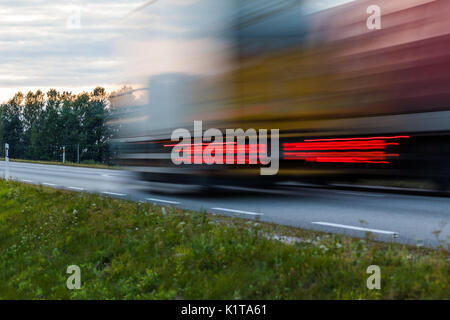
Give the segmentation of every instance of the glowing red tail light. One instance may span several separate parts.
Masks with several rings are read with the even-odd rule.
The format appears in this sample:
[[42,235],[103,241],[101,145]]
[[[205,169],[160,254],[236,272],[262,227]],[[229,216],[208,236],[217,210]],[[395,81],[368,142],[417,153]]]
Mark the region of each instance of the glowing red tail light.
[[[228,142],[220,143],[212,142],[214,143],[186,144],[168,144],[163,147],[173,147],[173,152],[184,152],[184,157],[175,160],[180,161],[191,158],[191,163],[199,163],[204,164],[210,162],[215,158],[222,157],[223,163],[230,164],[261,164],[261,161],[267,157],[267,144],[254,144],[238,145],[237,142]],[[215,153],[213,152],[209,158],[204,154],[205,149],[210,146],[218,147]]]
[[406,139],[411,138],[408,136],[395,136],[391,137],[372,137],[350,138],[311,139],[304,140],[303,142],[285,143],[282,146],[284,160],[303,160],[308,162],[331,163],[370,163],[389,164],[388,158],[398,157],[399,154],[386,152],[387,146],[398,146],[399,142],[394,142],[391,140],[400,139]]

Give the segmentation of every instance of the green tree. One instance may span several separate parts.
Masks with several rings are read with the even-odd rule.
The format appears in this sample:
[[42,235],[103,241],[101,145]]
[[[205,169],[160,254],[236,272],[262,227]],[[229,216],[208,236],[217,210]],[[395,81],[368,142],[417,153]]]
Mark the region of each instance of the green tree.
[[60,118],[61,104],[61,95],[56,89],[51,89],[47,92],[47,96],[45,108],[42,110],[40,118],[40,131],[34,143],[38,145],[40,150],[39,159],[44,160],[58,160],[61,153],[59,149],[61,137],[61,128],[59,118]]
[[69,161],[76,161],[76,152],[75,147],[80,141],[80,136],[82,131],[81,127],[82,119],[81,121],[83,110],[87,107],[89,100],[89,96],[87,93],[83,93],[76,96],[70,92],[63,92],[61,96],[61,101],[62,105],[58,125],[60,129],[60,135],[59,144],[61,149],[64,145],[66,148],[66,159]]
[[108,102],[106,90],[101,87],[96,87],[90,95],[89,103],[89,107],[84,110],[82,121],[83,119],[82,128],[83,132],[82,139],[82,143],[86,148],[87,152],[84,153],[82,158],[92,160],[99,162],[104,162],[108,156],[108,141],[110,137],[106,124],[106,120],[108,116],[107,102]]
[[41,117],[44,110],[45,102],[45,97],[42,91],[37,90],[36,93],[28,92],[25,98],[25,102],[23,110],[24,145],[25,154],[25,158],[30,159],[36,159],[40,160],[42,155],[46,150],[46,146],[43,146],[40,140],[41,134],[42,121]]
[[10,145],[10,158],[19,158],[23,157],[24,150],[23,147],[23,128],[22,117],[23,101],[24,97],[22,93],[19,92],[14,95],[14,97],[8,101],[8,103],[2,105],[1,118],[2,138],[1,136],[2,144],[7,143]]
[[77,161],[77,147],[80,146],[80,160],[92,160],[98,162],[105,162],[109,156],[109,141],[112,135],[107,122],[110,116],[110,104],[109,97],[105,89],[101,87],[97,87],[90,93],[85,92],[75,95],[70,92],[59,92],[52,88],[45,94],[39,90],[35,92],[28,92],[26,96],[19,92],[7,103],[0,105],[0,143],[9,142],[11,149],[11,157],[38,160],[61,160],[63,146],[66,146],[66,161]]

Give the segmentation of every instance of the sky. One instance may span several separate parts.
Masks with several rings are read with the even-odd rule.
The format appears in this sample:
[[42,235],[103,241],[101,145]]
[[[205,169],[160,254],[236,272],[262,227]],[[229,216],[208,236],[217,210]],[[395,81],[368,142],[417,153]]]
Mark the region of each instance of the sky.
[[[75,92],[90,91],[97,86],[103,86],[109,91],[114,90],[125,84],[130,84],[130,79],[124,78],[123,70],[130,67],[129,58],[132,50],[143,50],[138,46],[133,48],[133,42],[127,42],[129,35],[140,32],[149,35],[166,33],[173,35],[187,33],[180,20],[180,16],[187,7],[203,0],[41,0],[0,0],[0,102],[6,101],[17,91],[25,92],[40,89],[46,91],[51,88]],[[319,10],[352,0],[307,0],[311,11]],[[164,7],[171,17],[170,21],[163,20],[159,14]],[[176,47],[165,46],[167,52],[178,51],[183,47],[178,43]],[[147,14],[129,14],[138,8],[142,8],[155,1],[142,11]],[[200,48],[209,44],[198,39]],[[150,48],[160,48],[161,37],[156,44]]]

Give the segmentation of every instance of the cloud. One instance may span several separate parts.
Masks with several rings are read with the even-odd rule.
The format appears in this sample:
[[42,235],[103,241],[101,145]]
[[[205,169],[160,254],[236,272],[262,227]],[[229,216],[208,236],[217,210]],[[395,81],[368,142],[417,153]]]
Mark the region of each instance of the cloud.
[[[0,102],[8,98],[8,92],[13,93],[17,88],[46,86],[63,87],[80,87],[112,84],[121,79],[115,74],[120,68],[120,58],[116,56],[113,49],[115,39],[122,34],[124,26],[116,22],[127,13],[145,2],[141,0],[122,1],[116,0],[75,1],[61,0],[57,1],[41,0],[19,0],[5,1],[0,0],[0,86],[3,90],[0,94]],[[80,15],[80,28],[76,29],[68,28],[68,21],[77,10]]]
[[[220,11],[220,7],[228,4],[227,0],[220,1],[202,0],[159,0],[147,6],[152,1],[146,0],[0,0],[0,89],[0,102],[9,98],[17,88],[48,87],[83,88],[87,86],[114,86],[122,81],[123,71],[130,63],[120,53],[124,50],[115,50],[122,44],[138,42],[158,44],[163,40],[171,44],[166,46],[170,53],[180,49],[180,44],[176,44],[177,40],[184,41],[188,38],[204,39],[214,32],[214,27],[218,30],[223,27],[211,10]],[[350,0],[308,0],[315,11]],[[129,17],[129,12],[134,12],[136,8],[146,8],[141,10]],[[157,48],[156,53],[165,52],[154,44],[151,48]],[[72,23],[80,22],[79,28]],[[145,51],[138,54],[145,56]]]

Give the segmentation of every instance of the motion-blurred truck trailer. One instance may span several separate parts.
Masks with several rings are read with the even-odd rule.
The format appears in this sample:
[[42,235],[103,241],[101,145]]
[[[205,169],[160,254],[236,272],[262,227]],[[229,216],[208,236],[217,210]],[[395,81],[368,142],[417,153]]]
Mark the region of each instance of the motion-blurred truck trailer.
[[[113,145],[118,151],[117,162],[139,172],[142,178],[153,181],[209,185],[222,184],[253,185],[287,181],[327,182],[366,178],[395,179],[428,179],[447,189],[450,183],[450,18],[450,0],[361,0],[315,12],[306,5],[309,1],[268,0],[214,1],[201,0],[183,5],[183,10],[174,11],[158,3],[148,8],[151,13],[167,17],[166,21],[183,21],[178,27],[186,30],[175,35],[167,30],[142,40],[148,50],[148,63],[139,70],[141,77],[146,79],[146,103],[117,104],[112,122],[121,127]],[[203,131],[209,128],[228,129],[279,129],[280,170],[274,176],[260,176],[260,164],[174,164],[170,155],[177,142],[171,140],[172,132],[179,127],[193,131],[194,121],[203,121]],[[375,5],[381,9],[381,29],[368,29],[368,7]],[[162,61],[169,67],[165,69],[154,65]]]

